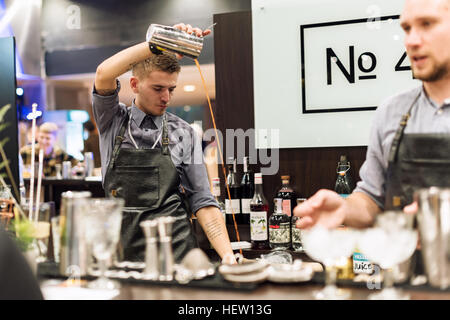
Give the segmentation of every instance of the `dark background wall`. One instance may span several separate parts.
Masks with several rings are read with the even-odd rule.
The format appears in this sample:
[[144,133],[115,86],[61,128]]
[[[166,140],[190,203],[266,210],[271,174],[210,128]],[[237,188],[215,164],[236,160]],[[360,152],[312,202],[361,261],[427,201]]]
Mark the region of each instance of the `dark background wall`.
[[[94,72],[98,64],[106,58],[127,47],[145,41],[146,31],[151,23],[171,25],[181,22],[204,28],[212,24],[214,14],[247,10],[251,10],[251,0],[245,0],[151,0],[94,0],[44,0],[42,8],[42,37],[47,76],[57,75]],[[210,37],[205,38],[204,50],[199,58],[201,64],[214,63],[213,42],[214,34]],[[194,64],[190,59],[183,59],[181,64]]]
[[[223,132],[227,129],[245,129],[254,128],[253,70],[252,47],[252,34],[251,11],[214,15],[214,22],[218,23],[215,29],[214,43],[216,83],[216,103],[214,108],[218,128]],[[279,149],[279,170],[277,174],[263,177],[264,191],[271,206],[275,194],[281,186],[281,175],[290,175],[292,184],[302,197],[309,197],[322,188],[333,189],[336,178],[336,171],[337,163],[341,154],[347,155],[351,163],[351,175],[355,181],[360,180],[358,172],[366,156],[367,147],[332,147],[328,148],[303,148]],[[226,137],[224,134],[224,155],[227,154],[226,147]],[[255,165],[252,169],[258,172],[261,165]],[[252,146],[246,141],[247,154]],[[221,170],[219,170],[221,181],[225,181]],[[242,165],[238,170],[242,173]],[[273,112],[277,112],[275,105]],[[233,154],[236,158],[236,149]],[[267,49],[270,50],[270,42]],[[280,54],[274,51],[274,55]],[[225,194],[223,189],[221,194]]]
[[[18,133],[17,129],[18,125],[17,119],[16,100],[15,89],[16,91],[14,44],[14,40],[11,36],[7,38],[0,38],[0,93],[0,108],[2,108],[9,103],[10,107],[3,119],[2,125],[7,124],[0,132],[0,141],[8,140],[3,147],[11,169],[17,189],[19,186],[19,180],[18,157],[19,152],[18,147]],[[0,170],[0,174],[6,174],[6,170],[4,168]],[[11,181],[5,176],[6,183],[11,185]],[[0,156],[0,163],[4,161]],[[14,193],[14,189],[10,190]]]

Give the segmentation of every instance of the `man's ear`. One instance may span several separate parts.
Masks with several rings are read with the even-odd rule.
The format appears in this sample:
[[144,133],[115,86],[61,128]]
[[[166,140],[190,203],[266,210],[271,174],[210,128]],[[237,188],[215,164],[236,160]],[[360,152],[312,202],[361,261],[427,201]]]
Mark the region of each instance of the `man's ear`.
[[135,94],[139,93],[138,85],[139,83],[139,79],[137,77],[133,76],[131,76],[130,79],[130,86],[134,94],[135,92]]

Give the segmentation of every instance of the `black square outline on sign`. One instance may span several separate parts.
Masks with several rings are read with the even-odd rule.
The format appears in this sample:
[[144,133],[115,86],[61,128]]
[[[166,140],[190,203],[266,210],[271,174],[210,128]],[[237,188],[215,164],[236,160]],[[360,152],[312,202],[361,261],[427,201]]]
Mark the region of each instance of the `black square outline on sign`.
[[308,28],[312,28],[332,26],[339,25],[359,23],[365,23],[369,21],[382,21],[392,19],[398,19],[401,17],[398,15],[391,15],[393,16],[374,17],[363,19],[347,20],[313,24],[300,25],[301,63],[301,74],[302,96],[302,112],[306,114],[307,113],[324,113],[337,112],[360,111],[367,111],[376,110],[377,106],[361,107],[346,108],[332,109],[321,109],[307,110],[306,101],[306,90],[305,67],[305,63],[304,59],[305,55],[304,38],[304,30]]

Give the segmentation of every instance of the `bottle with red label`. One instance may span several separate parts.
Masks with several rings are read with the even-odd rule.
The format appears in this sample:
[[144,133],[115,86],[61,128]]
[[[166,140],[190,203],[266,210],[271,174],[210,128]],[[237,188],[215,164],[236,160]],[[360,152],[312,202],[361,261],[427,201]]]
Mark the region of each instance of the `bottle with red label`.
[[288,175],[283,175],[282,177],[281,175],[282,182],[282,186],[280,190],[278,191],[276,196],[274,200],[277,201],[277,200],[281,200],[282,210],[283,213],[290,217],[292,216],[292,212],[296,205],[297,194],[294,190],[290,185],[290,176]]

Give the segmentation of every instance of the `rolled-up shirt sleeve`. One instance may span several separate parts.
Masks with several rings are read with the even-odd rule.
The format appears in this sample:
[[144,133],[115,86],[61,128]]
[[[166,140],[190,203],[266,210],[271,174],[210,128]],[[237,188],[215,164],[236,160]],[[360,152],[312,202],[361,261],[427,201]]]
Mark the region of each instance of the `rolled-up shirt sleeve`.
[[182,170],[181,177],[181,184],[185,191],[190,208],[193,213],[196,214],[198,210],[204,207],[211,206],[219,207],[210,190],[209,181],[203,158],[203,154],[200,139],[194,132],[190,130],[190,141],[191,146],[190,151],[184,158],[181,166]]
[[386,132],[383,131],[386,115],[386,105],[381,105],[375,114],[369,138],[369,142],[365,161],[362,166],[359,173],[361,180],[358,182],[354,192],[362,192],[366,194],[382,209],[384,209],[386,186],[387,163],[385,154],[390,148],[391,140],[386,138]]
[[113,121],[120,109],[119,96],[119,92],[121,87],[120,83],[117,79],[117,87],[112,95],[101,95],[97,93],[95,86],[93,87],[92,98],[93,111],[95,120],[97,124],[98,128],[100,134],[104,133],[109,128],[110,128]]

